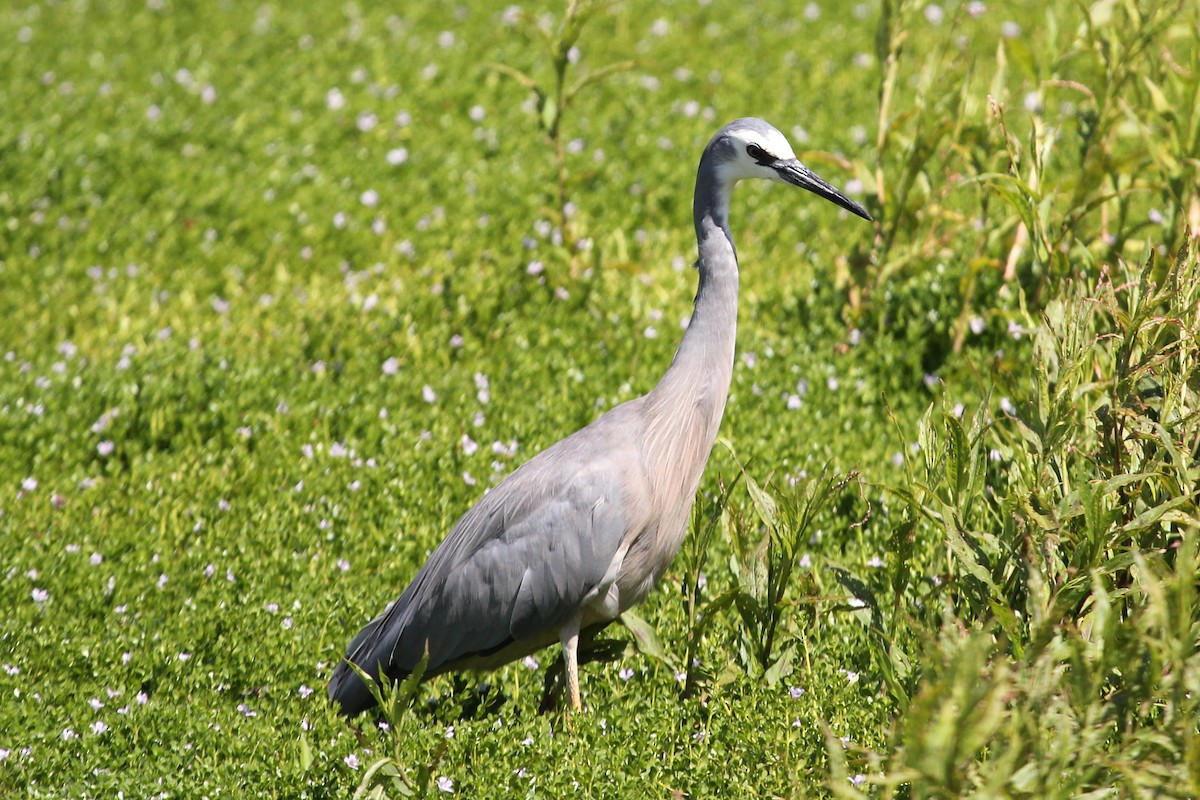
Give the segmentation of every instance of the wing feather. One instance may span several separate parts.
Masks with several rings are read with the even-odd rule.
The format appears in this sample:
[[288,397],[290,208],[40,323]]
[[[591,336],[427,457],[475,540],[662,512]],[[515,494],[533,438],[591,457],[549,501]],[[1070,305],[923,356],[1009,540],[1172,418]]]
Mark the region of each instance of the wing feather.
[[[641,417],[633,402],[618,408],[522,465],[463,515],[395,603],[373,621],[352,641],[346,657],[375,677],[382,672],[395,680],[408,674],[429,648],[428,674],[436,674],[464,660],[497,652],[514,642],[548,643],[605,579],[606,572],[626,536],[644,524],[633,500],[641,492],[630,484],[644,474],[638,457]],[[340,664],[330,682],[331,697],[363,687],[346,664]]]

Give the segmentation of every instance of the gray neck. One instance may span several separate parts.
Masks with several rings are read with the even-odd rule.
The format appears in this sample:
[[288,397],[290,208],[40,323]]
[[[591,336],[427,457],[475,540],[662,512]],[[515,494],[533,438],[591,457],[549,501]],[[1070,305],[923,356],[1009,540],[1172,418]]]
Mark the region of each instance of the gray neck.
[[647,397],[647,455],[674,461],[668,470],[673,486],[666,488],[675,501],[690,506],[721,421],[731,381],[736,333],[739,276],[735,250],[727,223],[731,185],[720,180],[707,156],[700,162],[693,210],[697,235],[699,280],[693,315],[667,373]]

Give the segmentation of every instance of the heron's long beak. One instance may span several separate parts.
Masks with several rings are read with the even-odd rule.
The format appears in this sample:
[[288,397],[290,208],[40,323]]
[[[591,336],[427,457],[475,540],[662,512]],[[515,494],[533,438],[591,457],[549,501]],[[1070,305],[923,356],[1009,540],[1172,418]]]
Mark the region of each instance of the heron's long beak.
[[861,205],[850,199],[808,168],[797,159],[779,161],[771,165],[783,181],[800,187],[814,193],[871,222],[872,218]]

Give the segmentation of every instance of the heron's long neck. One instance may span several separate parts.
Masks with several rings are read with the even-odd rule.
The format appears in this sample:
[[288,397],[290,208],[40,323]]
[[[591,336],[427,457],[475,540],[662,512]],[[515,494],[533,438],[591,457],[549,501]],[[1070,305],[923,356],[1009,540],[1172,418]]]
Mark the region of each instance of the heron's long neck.
[[727,223],[730,186],[722,181],[702,162],[697,181],[694,211],[697,237],[699,281],[693,315],[672,362],[663,378],[647,397],[647,456],[673,462],[664,474],[671,475],[670,486],[663,486],[689,507],[721,422],[731,381],[736,333],[739,276],[735,251]]

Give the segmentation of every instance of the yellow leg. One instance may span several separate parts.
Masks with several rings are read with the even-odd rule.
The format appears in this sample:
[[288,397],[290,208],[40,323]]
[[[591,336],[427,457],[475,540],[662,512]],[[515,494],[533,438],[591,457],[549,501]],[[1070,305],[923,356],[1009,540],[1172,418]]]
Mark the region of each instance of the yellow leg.
[[582,706],[578,673],[578,649],[579,627],[578,621],[574,621],[563,628],[560,634],[564,655],[564,661],[571,708],[574,711],[582,711]]

